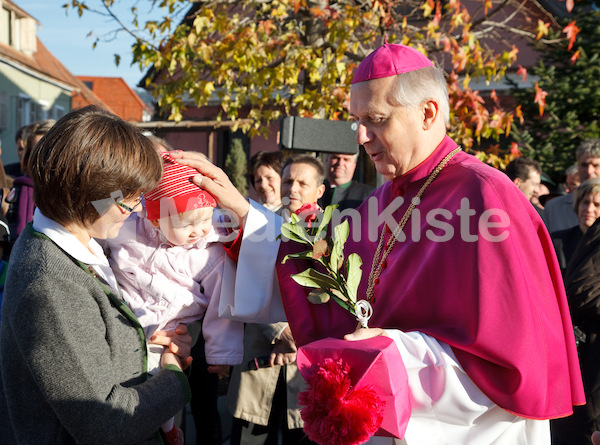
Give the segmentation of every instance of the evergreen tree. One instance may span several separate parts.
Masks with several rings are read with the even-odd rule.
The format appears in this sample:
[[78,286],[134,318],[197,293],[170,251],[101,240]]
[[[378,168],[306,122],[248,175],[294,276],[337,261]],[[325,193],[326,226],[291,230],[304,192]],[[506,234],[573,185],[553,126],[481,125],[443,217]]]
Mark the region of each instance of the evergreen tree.
[[[574,19],[580,31],[573,47],[569,51],[565,42],[543,52],[542,58],[530,73],[539,77],[538,84],[539,88],[547,93],[544,113],[540,116],[539,104],[534,103],[535,88],[513,90],[514,96],[522,108],[524,120],[523,124],[517,122],[511,136],[518,142],[523,155],[538,160],[542,165],[545,171],[558,180],[562,180],[565,169],[576,162],[576,148],[585,139],[600,137],[600,128],[598,120],[600,116],[600,12],[594,9],[586,10],[582,7],[575,10],[573,16],[565,19],[565,23]],[[564,51],[570,52],[571,59]]]
[[246,176],[247,170],[247,160],[241,139],[236,138],[232,140],[230,151],[225,160],[224,169],[234,185],[245,197],[247,193],[247,180]]

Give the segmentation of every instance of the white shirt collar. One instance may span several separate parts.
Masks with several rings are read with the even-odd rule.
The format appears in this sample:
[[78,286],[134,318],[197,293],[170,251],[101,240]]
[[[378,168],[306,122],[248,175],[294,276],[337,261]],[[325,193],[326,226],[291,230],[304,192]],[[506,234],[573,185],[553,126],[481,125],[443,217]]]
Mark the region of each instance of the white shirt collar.
[[104,279],[118,295],[119,293],[116,279],[102,248],[96,240],[92,238],[88,243],[87,248],[70,232],[62,225],[42,214],[40,210],[36,209],[34,213],[33,222],[33,228],[37,231],[47,236],[62,249],[74,258],[85,264],[92,266],[98,275]]

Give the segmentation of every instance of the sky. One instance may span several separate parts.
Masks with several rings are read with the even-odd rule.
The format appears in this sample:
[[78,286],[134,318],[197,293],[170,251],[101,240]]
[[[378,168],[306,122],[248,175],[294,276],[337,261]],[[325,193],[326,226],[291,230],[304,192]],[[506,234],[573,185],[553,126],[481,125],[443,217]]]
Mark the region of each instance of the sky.
[[[117,38],[107,42],[102,41],[97,44],[96,48],[92,48],[95,38],[87,36],[92,31],[97,35],[102,35],[115,29],[116,25],[105,18],[96,14],[86,12],[80,18],[76,11],[70,8],[67,15],[62,5],[68,0],[12,0],[20,7],[41,23],[37,34],[41,41],[58,60],[74,75],[91,75],[111,77],[122,77],[134,90],[146,71],[141,71],[137,65],[131,66],[132,57],[131,52],[132,38],[124,33],[120,33]],[[117,0],[119,15],[127,20],[130,16],[129,9],[132,5],[137,4],[139,10],[144,11],[148,8],[149,0]],[[100,0],[86,0],[90,7],[100,5]],[[114,53],[120,54],[121,58],[118,68],[114,60]],[[151,17],[150,13],[146,14],[145,18]],[[158,15],[155,11],[154,18]]]

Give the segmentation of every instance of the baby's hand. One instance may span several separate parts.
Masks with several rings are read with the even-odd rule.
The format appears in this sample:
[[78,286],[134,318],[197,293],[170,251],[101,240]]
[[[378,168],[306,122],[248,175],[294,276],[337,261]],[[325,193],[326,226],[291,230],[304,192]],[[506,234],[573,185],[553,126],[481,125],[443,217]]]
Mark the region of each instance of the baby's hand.
[[208,371],[209,373],[218,374],[219,378],[226,376],[226,375],[229,371],[229,365],[209,365],[208,367]]

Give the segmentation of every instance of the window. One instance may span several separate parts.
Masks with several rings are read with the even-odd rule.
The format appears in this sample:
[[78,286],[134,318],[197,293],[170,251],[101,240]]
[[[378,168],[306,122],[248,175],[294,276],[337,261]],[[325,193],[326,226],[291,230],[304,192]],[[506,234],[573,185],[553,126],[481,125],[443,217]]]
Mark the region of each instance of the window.
[[10,45],[10,32],[11,28],[10,24],[11,14],[8,10],[4,8],[0,8],[0,42],[6,45]]
[[65,115],[65,108],[61,106],[54,106],[52,109],[52,114],[51,118],[57,121]]
[[27,125],[35,121],[34,112],[33,102],[31,98],[24,94],[20,94],[17,101],[17,128],[21,128],[22,126]]

